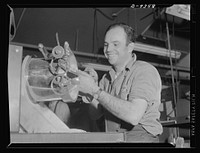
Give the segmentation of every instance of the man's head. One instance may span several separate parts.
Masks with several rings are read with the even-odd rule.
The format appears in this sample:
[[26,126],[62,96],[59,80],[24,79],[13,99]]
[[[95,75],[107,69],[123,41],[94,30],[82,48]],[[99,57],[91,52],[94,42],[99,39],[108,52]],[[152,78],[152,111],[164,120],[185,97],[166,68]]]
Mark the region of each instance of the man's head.
[[132,51],[134,47],[135,38],[133,29],[127,25],[123,23],[117,23],[108,27],[105,34],[104,51],[104,53],[111,65],[117,66],[118,65],[122,65],[131,57]]

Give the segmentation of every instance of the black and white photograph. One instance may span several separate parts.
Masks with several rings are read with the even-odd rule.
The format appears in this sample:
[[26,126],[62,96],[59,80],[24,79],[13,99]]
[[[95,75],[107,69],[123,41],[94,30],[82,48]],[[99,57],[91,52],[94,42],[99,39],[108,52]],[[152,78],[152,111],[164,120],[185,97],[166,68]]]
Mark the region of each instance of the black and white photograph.
[[106,148],[112,147],[139,148],[195,148],[195,128],[196,117],[195,90],[192,83],[195,76],[191,67],[190,51],[197,52],[191,46],[191,41],[196,38],[191,35],[191,25],[195,22],[192,16],[196,14],[192,4],[138,4],[134,4],[120,5],[94,5],[68,5],[58,6],[50,5],[44,6],[36,5],[22,5],[6,4],[6,11],[8,23],[8,49],[4,51],[8,54],[6,76],[7,74],[8,95],[9,143],[7,148],[14,148],[21,144],[24,148],[31,144],[34,146],[48,144],[47,148],[51,146],[59,148],[59,144],[65,148],[71,145]]

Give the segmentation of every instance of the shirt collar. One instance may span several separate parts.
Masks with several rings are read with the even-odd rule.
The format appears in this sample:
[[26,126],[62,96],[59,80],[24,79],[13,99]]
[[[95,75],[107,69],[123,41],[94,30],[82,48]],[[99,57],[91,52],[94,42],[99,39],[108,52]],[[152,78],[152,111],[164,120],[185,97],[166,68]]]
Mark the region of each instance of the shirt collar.
[[[125,67],[125,71],[129,71],[130,70],[132,66],[135,62],[137,59],[137,57],[135,53],[132,53],[132,58]],[[110,75],[112,80],[114,80],[115,72],[113,68],[112,66],[109,72]]]
[[132,66],[135,62],[137,59],[137,57],[135,53],[133,53],[132,56],[132,58],[125,67],[126,72],[128,70],[129,71],[130,70]]

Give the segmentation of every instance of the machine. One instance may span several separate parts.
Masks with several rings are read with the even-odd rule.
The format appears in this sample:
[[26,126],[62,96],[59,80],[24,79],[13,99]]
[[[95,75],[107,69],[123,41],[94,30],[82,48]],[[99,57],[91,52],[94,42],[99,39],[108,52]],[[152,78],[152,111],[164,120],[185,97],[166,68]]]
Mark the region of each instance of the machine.
[[10,126],[10,137],[11,143],[26,143],[28,142],[33,143],[37,142],[42,143],[53,143],[100,142],[124,142],[124,137],[123,133],[86,132],[85,130],[74,128],[70,128],[61,120],[57,117],[55,113],[48,108],[45,104],[51,101],[61,100],[66,103],[75,103],[79,95],[79,86],[80,82],[79,77],[79,71],[76,59],[67,42],[65,42],[64,47],[60,46],[58,41],[58,45],[49,51],[44,45],[40,43],[37,48],[43,56],[41,59],[30,55],[23,57],[24,47],[22,46],[10,43],[9,46],[8,75],[9,104]]

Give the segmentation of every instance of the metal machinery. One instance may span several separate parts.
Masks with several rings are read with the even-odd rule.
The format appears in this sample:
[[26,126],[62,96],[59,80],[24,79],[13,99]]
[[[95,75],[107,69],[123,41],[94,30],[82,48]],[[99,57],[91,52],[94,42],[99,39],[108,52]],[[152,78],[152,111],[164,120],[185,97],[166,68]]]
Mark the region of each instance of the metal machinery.
[[60,143],[85,142],[83,143],[92,142],[123,142],[124,138],[123,133],[112,133],[96,132],[90,133],[80,129],[71,129],[54,114],[43,102],[61,100],[64,102],[75,102],[79,94],[79,79],[78,68],[76,59],[67,42],[65,43],[64,48],[58,42],[57,46],[53,48],[51,52],[48,52],[46,48],[41,44],[37,45],[39,50],[43,54],[44,58],[34,58],[28,55],[22,60],[23,46],[17,46],[9,43],[8,79],[9,99],[10,127],[10,137],[11,143]]
[[26,85],[32,99],[36,102],[44,101],[57,100],[61,99],[65,102],[74,101],[72,102],[76,101],[78,94],[78,89],[79,79],[77,74],[76,74],[78,70],[77,63],[75,57],[71,51],[67,50],[65,51],[63,47],[59,46],[54,47],[52,51],[53,52],[49,54],[45,49],[42,44],[39,44],[39,48],[42,52],[45,58],[44,59],[32,58],[28,56],[24,59],[23,64],[23,69],[25,73],[23,76],[25,77],[27,83]]

